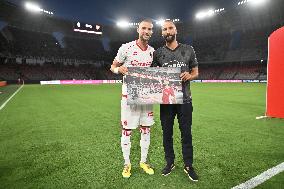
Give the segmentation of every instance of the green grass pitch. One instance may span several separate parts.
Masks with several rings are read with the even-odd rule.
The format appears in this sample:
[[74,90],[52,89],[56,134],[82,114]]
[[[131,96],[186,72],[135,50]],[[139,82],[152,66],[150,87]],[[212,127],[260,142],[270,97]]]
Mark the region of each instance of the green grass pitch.
[[[223,84],[205,83],[193,83],[192,87],[194,111],[192,128],[194,151],[194,165],[200,177],[199,182],[195,183],[191,182],[182,170],[183,166],[181,153],[180,134],[176,120],[174,131],[174,144],[176,156],[176,169],[167,177],[161,176],[161,171],[165,164],[162,143],[162,132],[159,119],[159,106],[155,105],[154,113],[156,122],[151,131],[151,144],[149,152],[149,161],[155,169],[155,174],[151,176],[144,173],[139,169],[140,151],[139,141],[141,136],[138,130],[133,133],[131,150],[132,176],[128,179],[123,179],[121,173],[123,166],[123,160],[120,145],[120,108],[121,88],[120,84],[59,86],[55,85],[46,86],[34,85],[26,85],[21,90],[0,112],[0,188],[143,188],[206,188],[230,188],[244,182],[270,168],[284,162],[284,119],[269,119],[255,120],[257,116],[265,115],[265,95],[266,85],[258,83]],[[284,188],[284,174],[283,172],[257,187],[258,188]],[[1,89],[4,93],[0,94],[1,105],[16,88],[12,85]]]

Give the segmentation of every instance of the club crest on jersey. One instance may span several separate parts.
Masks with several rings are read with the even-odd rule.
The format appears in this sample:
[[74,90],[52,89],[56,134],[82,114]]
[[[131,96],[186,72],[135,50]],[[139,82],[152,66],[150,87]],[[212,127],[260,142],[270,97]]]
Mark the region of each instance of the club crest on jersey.
[[150,53],[150,57],[153,58],[153,55],[151,51]]

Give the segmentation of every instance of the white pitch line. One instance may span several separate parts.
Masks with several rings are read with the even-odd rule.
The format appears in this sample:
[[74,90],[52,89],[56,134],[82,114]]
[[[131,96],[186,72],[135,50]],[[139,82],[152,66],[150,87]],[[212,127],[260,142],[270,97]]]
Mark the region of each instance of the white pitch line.
[[260,119],[268,118],[268,116],[260,116],[256,117],[257,120]]
[[11,95],[9,99],[8,99],[1,105],[0,110],[1,111],[12,98],[17,94],[24,85],[24,83],[20,88],[16,89],[18,90],[14,92],[12,96]]
[[282,162],[282,163],[266,171],[247,181],[246,182],[232,188],[233,189],[251,189],[257,186],[274,176],[284,171],[284,162]]

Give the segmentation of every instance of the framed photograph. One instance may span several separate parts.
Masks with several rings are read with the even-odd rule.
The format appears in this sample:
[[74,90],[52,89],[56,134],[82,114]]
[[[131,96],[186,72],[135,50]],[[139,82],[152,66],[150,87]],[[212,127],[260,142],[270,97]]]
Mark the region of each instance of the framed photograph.
[[181,68],[161,67],[128,67],[128,76],[127,74],[124,81],[127,85],[127,94],[128,92],[127,104],[183,104],[182,82],[180,78]]

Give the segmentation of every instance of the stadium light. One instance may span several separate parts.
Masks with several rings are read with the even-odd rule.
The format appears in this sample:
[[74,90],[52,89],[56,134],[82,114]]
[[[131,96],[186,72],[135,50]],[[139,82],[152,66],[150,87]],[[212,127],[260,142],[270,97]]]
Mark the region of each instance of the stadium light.
[[256,6],[264,4],[267,0],[249,0],[249,2],[251,5]]
[[254,6],[257,6],[265,3],[267,0],[242,0],[244,1],[239,1],[238,4],[238,6],[249,3]]
[[41,12],[51,15],[55,14],[53,12],[42,9],[40,6],[34,3],[28,2],[25,3],[25,8],[29,11],[33,12],[37,12],[37,13]]
[[130,23],[129,22],[125,20],[120,20],[122,21],[119,21],[115,24],[119,27],[122,28],[126,28],[130,26]]
[[129,23],[130,26],[138,26],[139,24],[140,23],[132,22],[134,23]]
[[224,8],[219,8],[221,9],[217,9],[215,10],[211,9],[203,11],[198,12],[195,17],[200,20],[206,18],[211,17],[218,13],[222,12],[226,9]]
[[215,10],[211,9],[206,11],[201,11],[196,14],[196,18],[198,19],[202,19],[208,17],[210,17],[214,15],[214,11]]
[[156,21],[156,24],[160,26],[162,26],[163,22],[164,24],[165,19],[158,19],[160,20]]
[[25,8],[30,11],[33,12],[40,12],[44,10],[42,9],[36,4],[28,2],[25,3]]
[[171,21],[175,22],[179,22],[181,20],[177,18],[176,18]]

